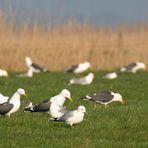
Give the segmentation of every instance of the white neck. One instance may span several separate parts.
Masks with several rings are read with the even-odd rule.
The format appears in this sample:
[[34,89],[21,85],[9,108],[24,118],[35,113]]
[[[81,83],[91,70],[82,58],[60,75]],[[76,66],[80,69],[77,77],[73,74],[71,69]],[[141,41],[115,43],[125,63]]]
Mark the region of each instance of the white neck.
[[59,106],[63,106],[65,101],[65,97],[62,97],[64,96],[60,94],[60,99],[57,99],[57,103]]
[[9,102],[15,105],[16,104],[20,104],[20,97],[21,95],[17,92],[16,91],[10,99]]
[[19,93],[15,92],[11,98],[10,97],[9,103],[12,103],[13,105],[13,107],[7,114],[9,117],[11,113],[13,113],[17,112],[20,107],[20,97],[21,95]]

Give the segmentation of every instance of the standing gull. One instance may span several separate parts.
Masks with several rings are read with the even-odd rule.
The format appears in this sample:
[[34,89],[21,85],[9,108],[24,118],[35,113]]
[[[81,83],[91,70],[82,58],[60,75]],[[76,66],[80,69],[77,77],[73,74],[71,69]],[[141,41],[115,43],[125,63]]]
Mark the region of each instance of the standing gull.
[[78,106],[78,108],[76,110],[67,112],[62,116],[61,117],[57,119],[57,121],[61,121],[65,122],[71,126],[74,124],[77,124],[83,121],[84,117],[84,113],[86,112],[86,108],[83,106]]
[[112,102],[118,101],[122,103],[123,105],[124,103],[122,97],[119,93],[115,93],[111,91],[100,91],[102,92],[97,92],[89,95],[85,95],[87,96],[80,98],[84,100],[89,100],[93,101],[97,103],[104,104],[106,108],[107,104],[108,104]]
[[43,68],[37,64],[33,63],[30,57],[26,57],[25,60],[26,66],[27,66],[29,70],[30,68],[33,72],[37,73],[41,72],[45,72],[48,70],[44,68]]
[[123,72],[128,72],[135,73],[139,70],[143,70],[147,68],[146,67],[144,63],[140,62],[134,62],[126,66],[121,68],[120,71]]
[[94,78],[94,74],[92,73],[87,74],[89,75],[79,78],[75,79],[77,78],[72,79],[67,83],[69,84],[76,84],[87,85],[91,84]]
[[19,88],[12,96],[8,101],[9,102],[6,102],[0,105],[0,114],[2,115],[6,115],[10,117],[11,114],[17,112],[19,110],[20,106],[21,102],[20,104],[20,99],[21,95],[25,95],[26,97],[25,90],[21,88]]
[[72,101],[70,92],[66,89],[63,89],[59,94],[55,96],[50,99],[45,100],[38,104],[38,105],[26,107],[25,110],[25,111],[30,112],[45,112],[49,111],[50,105],[52,103],[49,101],[55,99],[55,102],[58,104],[56,105],[63,106],[64,103],[67,97],[69,99]]
[[91,67],[89,66],[91,66],[89,62],[83,62],[85,63],[81,63],[77,65],[73,65],[69,67],[66,69],[65,68],[65,72],[70,73],[70,72],[73,73],[81,73],[87,70],[89,70],[87,69]]

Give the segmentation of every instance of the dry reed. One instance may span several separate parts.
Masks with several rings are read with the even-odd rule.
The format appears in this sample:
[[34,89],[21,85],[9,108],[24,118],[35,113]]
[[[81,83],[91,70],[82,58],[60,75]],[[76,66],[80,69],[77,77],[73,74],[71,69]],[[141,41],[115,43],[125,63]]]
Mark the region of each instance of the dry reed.
[[49,28],[46,30],[42,29],[42,27],[35,25],[33,27],[23,26],[16,29],[10,24],[6,23],[1,15],[0,22],[0,68],[16,71],[21,71],[26,69],[24,61],[25,56],[30,56],[35,62],[48,68],[49,70],[56,71],[62,70],[69,65],[74,64],[88,60],[92,65],[93,69],[111,69],[119,67],[127,64],[134,61],[142,61],[148,65],[148,49],[147,51],[148,44],[148,24],[139,24],[131,26],[122,25],[115,28],[105,27],[99,27],[94,28],[88,25],[82,24],[77,23],[72,21],[62,26],[56,26],[53,28]]

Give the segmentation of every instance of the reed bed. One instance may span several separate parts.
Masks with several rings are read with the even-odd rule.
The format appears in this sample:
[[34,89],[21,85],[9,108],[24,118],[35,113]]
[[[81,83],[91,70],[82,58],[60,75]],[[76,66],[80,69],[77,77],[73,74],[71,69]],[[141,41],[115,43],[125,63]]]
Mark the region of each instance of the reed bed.
[[41,26],[37,25],[29,26],[26,25],[17,27],[12,25],[11,23],[6,23],[1,16],[0,23],[0,67],[9,70],[18,71],[22,71],[26,69],[24,59],[26,56],[30,56],[35,62],[46,67],[52,71],[61,71],[66,67],[72,64],[76,64],[80,62],[86,61],[90,61],[93,69],[111,69],[115,68],[120,67],[134,61],[141,61],[148,64],[148,59],[147,61],[148,53],[148,24],[136,24],[132,26],[124,25],[125,24],[115,27],[101,26],[97,27],[93,27],[90,25],[84,24],[80,24],[74,21],[70,21],[61,26],[59,25],[53,27],[49,27],[45,29]]

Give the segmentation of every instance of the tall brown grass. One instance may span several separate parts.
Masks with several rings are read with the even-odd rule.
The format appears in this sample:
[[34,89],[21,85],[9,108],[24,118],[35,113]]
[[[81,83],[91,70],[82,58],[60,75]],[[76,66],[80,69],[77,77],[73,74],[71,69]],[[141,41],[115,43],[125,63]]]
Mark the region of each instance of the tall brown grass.
[[105,26],[92,28],[90,25],[80,24],[74,21],[70,21],[66,24],[62,26],[58,26],[58,25],[53,28],[49,28],[46,30],[39,26],[35,25],[33,27],[23,26],[16,28],[11,24],[6,23],[1,15],[0,20],[0,68],[16,71],[21,71],[26,69],[24,61],[25,56],[29,56],[37,63],[44,66],[53,71],[62,70],[66,67],[70,65],[85,61],[89,61],[92,65],[93,69],[111,69],[119,67],[127,64],[134,61],[142,61],[148,65],[148,24],[139,24],[131,26],[123,25],[113,28]]

